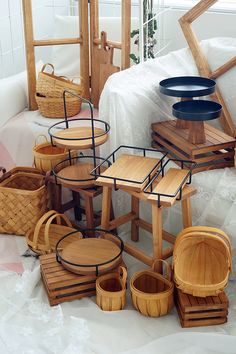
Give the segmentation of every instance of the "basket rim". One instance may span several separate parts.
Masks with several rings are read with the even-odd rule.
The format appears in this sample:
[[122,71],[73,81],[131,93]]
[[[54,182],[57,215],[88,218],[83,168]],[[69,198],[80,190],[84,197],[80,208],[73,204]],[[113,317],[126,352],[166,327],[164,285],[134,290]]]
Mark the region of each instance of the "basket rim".
[[[46,156],[50,156],[55,157],[53,156],[59,157],[63,157],[68,155],[69,154],[69,150],[65,148],[57,146],[54,146],[50,143],[52,142],[47,142],[39,144],[38,144],[33,147],[33,151],[34,155],[45,157]],[[44,154],[39,152],[38,150],[49,146],[53,148],[61,149],[65,151],[63,153],[55,154]],[[70,150],[70,154],[77,153],[77,151],[75,150]]]
[[[44,189],[45,189],[45,178],[43,175],[39,174],[29,173],[22,172],[18,172],[14,174],[13,174],[0,183],[0,190],[3,192],[18,194],[36,194],[40,191]],[[44,182],[43,185],[38,188],[34,190],[21,189],[9,187],[5,186],[6,184],[15,179],[19,177],[19,176],[26,177],[33,179],[40,179]]]
[[[36,100],[43,101],[48,103],[59,102],[64,104],[63,97],[64,96],[60,97],[56,97],[54,98],[48,97],[42,97],[37,95],[37,92],[35,95]],[[80,104],[80,102],[77,97],[69,97],[68,96],[67,101],[73,101],[78,103],[79,106]]]

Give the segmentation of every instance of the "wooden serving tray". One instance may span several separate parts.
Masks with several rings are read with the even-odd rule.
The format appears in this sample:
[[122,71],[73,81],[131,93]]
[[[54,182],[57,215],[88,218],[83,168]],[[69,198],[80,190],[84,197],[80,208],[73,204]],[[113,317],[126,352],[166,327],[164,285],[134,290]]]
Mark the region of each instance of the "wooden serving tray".
[[[116,187],[121,189],[134,190],[140,192],[143,190],[147,182],[147,178],[146,178],[155,166],[160,160],[156,158],[145,157],[133,155],[123,154],[104,172],[101,175],[96,181],[96,184],[104,186],[114,187],[114,179],[117,178],[128,181],[116,181]],[[136,181],[140,183],[133,183],[129,181]]]
[[[63,130],[59,132],[57,132],[57,138],[53,138],[53,140],[54,144],[60,147],[71,149],[79,150],[92,148],[92,138],[91,140],[92,132],[92,128],[90,127],[75,127],[71,128],[68,128]],[[104,135],[99,137],[99,134],[100,135],[106,132],[102,129],[100,128],[94,128],[95,138],[95,146],[98,146],[103,144],[107,141],[108,137],[108,134],[104,134]],[[82,139],[84,140],[62,140],[62,138],[73,139]]]
[[[100,275],[101,274],[106,273],[111,270],[117,267],[122,261],[122,257],[120,256],[113,261],[110,262],[109,261],[116,257],[120,252],[120,247],[114,242],[106,239],[98,238],[84,238],[68,244],[63,247],[63,243],[59,246],[63,248],[60,252],[61,259],[61,263],[63,267],[72,272],[77,274],[90,275],[96,275],[96,267],[92,265],[101,264],[107,262],[109,263],[102,265],[97,268]],[[68,264],[67,262],[73,263],[74,265]]]

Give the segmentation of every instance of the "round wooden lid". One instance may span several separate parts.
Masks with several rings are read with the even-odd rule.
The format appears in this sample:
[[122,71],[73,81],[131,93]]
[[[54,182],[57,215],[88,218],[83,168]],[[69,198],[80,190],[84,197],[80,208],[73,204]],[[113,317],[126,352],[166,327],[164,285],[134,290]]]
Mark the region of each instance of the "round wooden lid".
[[[121,256],[115,260],[111,262],[109,261],[111,260],[119,255],[120,249],[118,245],[111,241],[105,239],[97,238],[87,238],[83,239],[80,239],[65,246],[60,253],[62,258],[61,262],[63,266],[72,272],[80,274],[96,274],[96,267],[93,265],[98,265],[98,272],[100,274],[104,273],[116,267],[121,261]],[[110,262],[106,264],[99,266],[99,265],[106,262]],[[72,263],[77,265],[71,265],[66,262]]]
[[[73,127],[71,128],[65,129],[59,132],[57,132],[56,136],[53,140],[54,144],[60,147],[79,150],[92,148],[92,138],[91,140],[92,132],[92,128],[90,127]],[[101,136],[98,136],[106,132],[102,129],[100,128],[96,128],[94,129],[95,137],[95,145],[98,146],[103,144],[107,141],[108,137],[108,133]],[[64,140],[61,138],[72,139],[79,139],[77,140]],[[81,139],[83,140],[78,140]]]

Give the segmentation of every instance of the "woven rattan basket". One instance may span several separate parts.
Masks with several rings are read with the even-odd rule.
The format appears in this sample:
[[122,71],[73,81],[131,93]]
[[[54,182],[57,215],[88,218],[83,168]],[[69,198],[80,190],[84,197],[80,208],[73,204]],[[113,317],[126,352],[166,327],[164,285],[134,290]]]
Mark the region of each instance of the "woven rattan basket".
[[21,167],[18,167],[6,173],[0,178],[0,233],[20,235],[26,235],[27,232],[34,227],[41,216],[46,212],[47,208],[48,196],[44,177],[37,169]]
[[[59,76],[54,74],[54,67],[52,64],[46,63],[42,68],[41,72],[39,73],[36,85],[36,92],[45,97],[50,98],[61,98],[65,89],[72,91],[80,96],[83,96],[83,85],[82,78],[80,78],[81,83],[79,84],[74,83],[73,81],[68,78],[63,76]],[[45,70],[48,65],[52,70],[51,74],[44,71]]]
[[[72,225],[69,219],[64,214],[60,214],[53,210],[50,210],[40,218],[36,225],[36,227],[32,229],[27,233],[26,237],[28,245],[35,253],[41,254],[45,254],[50,253],[54,251],[57,243],[62,237],[71,232],[75,232],[76,230]],[[69,242],[77,241],[80,236],[82,237],[82,234],[79,232],[74,234],[74,237],[69,238]]]
[[[63,98],[55,98],[41,97],[37,92],[36,94],[36,100],[38,107],[39,110],[42,116],[49,118],[65,118],[64,103]],[[74,116],[80,112],[82,101],[80,100],[76,97],[67,96],[66,101],[67,117],[71,117]]]
[[[130,286],[132,301],[135,308],[142,314],[146,316],[155,317],[159,317],[167,314],[171,309],[173,305],[173,296],[174,286],[171,280],[171,272],[169,264],[165,261],[161,260],[154,261],[153,268],[147,270],[141,271],[134,274],[130,281]],[[166,265],[167,271],[167,279],[161,274],[156,271],[156,265],[161,261]]]
[[[36,140],[35,145],[33,149],[34,161],[35,167],[41,171],[41,172],[45,173],[52,170],[56,165],[65,160],[69,158],[69,153],[67,149],[55,146],[51,146],[53,145],[48,141],[46,136],[44,135],[39,135]],[[61,163],[60,168],[62,169],[68,166],[69,165],[69,161],[65,161],[65,163]],[[42,138],[45,139],[45,143],[38,144],[37,142],[40,137],[44,137]],[[72,158],[77,156],[77,152],[75,151],[71,151],[71,156]]]
[[200,297],[217,296],[226,287],[232,266],[232,257],[230,241],[227,235],[221,230],[214,228],[200,226],[185,228],[178,236],[174,247],[173,260],[174,278],[176,286],[184,292],[191,295]]

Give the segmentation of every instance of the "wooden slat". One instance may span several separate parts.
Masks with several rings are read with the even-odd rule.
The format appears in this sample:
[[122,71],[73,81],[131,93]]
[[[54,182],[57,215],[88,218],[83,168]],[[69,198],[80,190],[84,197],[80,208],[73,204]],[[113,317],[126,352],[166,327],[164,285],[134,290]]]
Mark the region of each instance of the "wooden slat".
[[134,212],[130,212],[115,219],[110,222],[109,230],[112,230],[119,227],[120,226],[135,219],[136,219],[136,214]]
[[33,45],[36,46],[46,46],[59,45],[76,44],[80,44],[82,43],[82,39],[80,38],[58,38],[53,39],[37,40],[35,40],[33,41]]
[[147,265],[152,266],[153,262],[153,258],[147,255],[147,254],[136,247],[132,245],[127,242],[124,243],[125,247],[124,248],[127,253],[139,260]]

